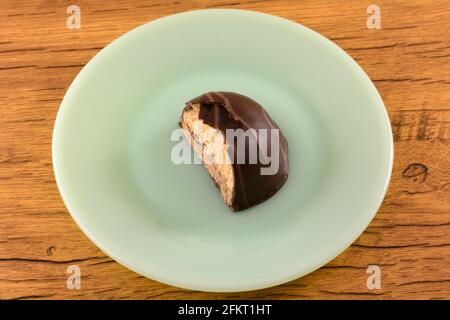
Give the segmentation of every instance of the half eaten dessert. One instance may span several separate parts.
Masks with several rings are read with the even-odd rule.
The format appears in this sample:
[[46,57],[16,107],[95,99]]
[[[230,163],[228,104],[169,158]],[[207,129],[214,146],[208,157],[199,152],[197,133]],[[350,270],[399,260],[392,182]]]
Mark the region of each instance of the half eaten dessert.
[[288,157],[288,142],[278,126],[261,105],[246,96],[231,92],[209,92],[187,102],[181,116],[179,124],[191,146],[198,155],[221,194],[227,206],[234,211],[239,211],[256,205],[270,198],[281,189],[288,177],[289,166]]

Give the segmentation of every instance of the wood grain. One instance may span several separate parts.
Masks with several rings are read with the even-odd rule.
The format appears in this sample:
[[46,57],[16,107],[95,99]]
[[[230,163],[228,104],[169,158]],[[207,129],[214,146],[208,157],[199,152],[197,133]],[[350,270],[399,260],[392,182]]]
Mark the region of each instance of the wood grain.
[[[286,299],[406,299],[450,299],[450,42],[448,34],[450,27],[450,7],[447,0],[375,1],[381,9],[382,27],[379,31],[366,28],[367,8],[373,1],[296,1],[252,0],[130,1],[112,2],[76,1],[81,9],[81,30],[66,29],[66,7],[73,3],[65,1],[0,1],[0,299],[64,298],[111,299],[202,299],[235,298]],[[395,164],[391,182],[385,201],[370,226],[352,246],[326,266],[305,277],[277,287],[258,291],[229,294],[214,294],[184,290],[157,283],[126,269],[107,257],[86,238],[73,222],[60,198],[52,172],[51,153],[51,136],[56,113],[66,90],[78,72],[100,49],[125,32],[141,24],[172,13],[211,7],[250,9],[273,14],[296,21],[314,29],[338,44],[360,64],[374,81],[386,105],[392,123],[395,140]],[[80,265],[82,271],[81,290],[66,289],[66,268],[72,264]],[[371,263],[381,267],[381,289],[369,290],[366,285],[367,276],[366,269]]]

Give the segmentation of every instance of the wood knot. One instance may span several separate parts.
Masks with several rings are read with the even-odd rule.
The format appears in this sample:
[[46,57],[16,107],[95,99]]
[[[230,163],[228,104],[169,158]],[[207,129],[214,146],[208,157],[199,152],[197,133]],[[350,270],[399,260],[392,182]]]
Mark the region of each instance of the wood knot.
[[408,165],[402,173],[402,177],[415,183],[423,183],[426,179],[428,175],[428,170],[427,166],[424,165],[419,163],[415,163]]
[[56,247],[55,246],[51,246],[47,248],[47,252],[46,250],[48,256],[52,256],[54,251],[56,250]]

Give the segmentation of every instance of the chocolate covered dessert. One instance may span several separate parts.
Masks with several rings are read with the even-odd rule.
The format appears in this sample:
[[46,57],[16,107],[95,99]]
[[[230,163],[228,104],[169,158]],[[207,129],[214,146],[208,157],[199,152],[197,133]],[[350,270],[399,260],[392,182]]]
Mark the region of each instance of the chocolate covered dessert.
[[220,191],[224,202],[234,211],[239,211],[256,205],[270,198],[281,189],[288,177],[289,166],[288,157],[288,143],[277,124],[272,119],[263,107],[253,100],[240,94],[229,92],[209,92],[187,102],[181,116],[179,124],[184,130],[187,139],[202,161],[213,181]]

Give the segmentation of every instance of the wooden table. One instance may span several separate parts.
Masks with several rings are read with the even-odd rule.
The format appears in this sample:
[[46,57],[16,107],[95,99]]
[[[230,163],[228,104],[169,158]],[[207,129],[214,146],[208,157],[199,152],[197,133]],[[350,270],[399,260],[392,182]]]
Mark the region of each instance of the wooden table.
[[[368,30],[365,22],[370,15],[366,11],[372,1],[298,1],[251,0],[131,1],[111,2],[76,1],[81,10],[81,29],[66,29],[67,7],[73,3],[62,1],[9,1],[0,2],[0,299],[57,298],[121,299],[232,298],[291,299],[349,299],[450,298],[450,44],[448,32],[450,28],[450,8],[448,0],[432,1],[373,1],[381,10],[381,29]],[[272,14],[296,21],[316,30],[339,45],[359,63],[373,80],[385,103],[391,120],[395,141],[395,163],[391,183],[383,205],[367,230],[350,248],[323,268],[305,277],[280,286],[254,292],[217,294],[188,291],[155,282],[126,269],[106,256],[86,238],[70,217],[59,195],[52,172],[51,141],[53,124],[61,101],[68,87],[81,68],[101,49],[120,35],[146,22],[177,12],[212,7],[250,9]],[[70,290],[66,288],[67,268],[71,265],[79,265],[81,269],[81,289]],[[367,289],[367,266],[377,264],[381,272],[381,289]]]

